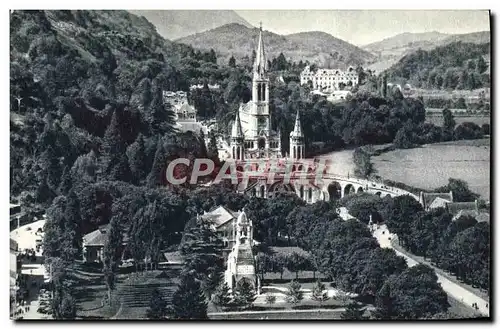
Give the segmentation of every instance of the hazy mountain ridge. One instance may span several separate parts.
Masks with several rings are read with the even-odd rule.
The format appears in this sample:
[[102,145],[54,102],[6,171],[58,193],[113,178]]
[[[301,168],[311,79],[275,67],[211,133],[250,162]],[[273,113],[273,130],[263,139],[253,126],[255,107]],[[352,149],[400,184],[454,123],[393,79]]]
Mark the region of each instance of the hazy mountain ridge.
[[[339,66],[363,64],[372,61],[375,57],[370,53],[354,45],[323,32],[316,31],[282,35],[264,30],[263,34],[268,60],[277,57],[281,51],[286,58],[297,62],[307,60],[322,66]],[[195,48],[206,50],[213,48],[219,56],[226,60],[233,56],[239,61],[247,56],[251,57],[252,51],[256,48],[259,32],[258,28],[248,28],[240,24],[228,24],[214,29],[175,40],[177,42],[187,44]]]
[[167,39],[172,40],[180,38],[200,32],[206,31],[224,25],[232,23],[237,23],[249,27],[253,26],[232,10],[130,10],[133,14],[144,17],[149,21],[156,26],[158,33]]
[[481,44],[490,42],[490,31],[477,32],[464,34],[446,34],[438,32],[414,33],[404,33],[369,44],[361,47],[364,49],[371,52],[379,58],[376,62],[370,65],[370,68],[375,70],[376,72],[380,72],[388,68],[398,62],[401,58],[418,50],[418,49],[429,50],[455,42],[466,42],[470,43]]

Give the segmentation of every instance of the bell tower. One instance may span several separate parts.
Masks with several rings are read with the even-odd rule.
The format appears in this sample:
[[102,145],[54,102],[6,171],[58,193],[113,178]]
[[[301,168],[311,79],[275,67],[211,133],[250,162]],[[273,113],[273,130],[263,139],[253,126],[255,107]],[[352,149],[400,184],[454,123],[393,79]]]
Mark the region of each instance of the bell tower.
[[231,151],[232,159],[239,160],[244,160],[244,136],[241,124],[240,118],[239,111],[238,111],[234,122],[232,127],[231,140]]
[[262,24],[261,24],[255,60],[253,67],[252,92],[252,101],[255,105],[251,111],[255,121],[257,134],[262,134],[269,135],[270,125],[269,102],[269,79],[267,73],[268,69],[265,54],[262,33]]
[[304,158],[305,145],[304,144],[304,136],[301,128],[300,115],[298,109],[297,111],[294,129],[290,134],[290,158],[294,160],[298,160]]

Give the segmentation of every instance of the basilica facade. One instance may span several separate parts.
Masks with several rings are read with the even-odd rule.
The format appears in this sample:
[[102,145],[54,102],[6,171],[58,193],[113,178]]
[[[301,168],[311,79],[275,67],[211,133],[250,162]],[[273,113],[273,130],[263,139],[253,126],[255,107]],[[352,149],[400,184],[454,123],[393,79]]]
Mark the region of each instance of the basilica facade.
[[[262,28],[261,26],[255,60],[253,67],[252,90],[252,99],[247,103],[241,104],[239,108],[232,126],[231,132],[230,153],[232,159],[239,160],[260,159],[264,158],[275,159],[283,157],[281,146],[281,131],[272,129],[271,124],[271,115],[269,107],[269,81],[267,63],[262,35]],[[300,118],[297,112],[295,128],[290,137],[290,152],[288,153],[291,158],[298,159],[304,157],[304,144],[302,132],[300,128]]]

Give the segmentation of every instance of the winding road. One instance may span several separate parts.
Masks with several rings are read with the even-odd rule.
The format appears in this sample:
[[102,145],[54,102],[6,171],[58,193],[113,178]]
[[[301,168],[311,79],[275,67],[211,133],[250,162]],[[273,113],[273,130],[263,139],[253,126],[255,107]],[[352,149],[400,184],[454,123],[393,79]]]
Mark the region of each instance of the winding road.
[[[478,311],[483,315],[489,317],[489,301],[485,300],[459,285],[453,282],[436,272],[439,282],[445,292],[457,300],[468,306],[472,306],[473,303],[477,303]],[[405,258],[409,267],[416,266],[419,262],[411,258],[392,247],[390,238],[395,236],[389,232],[385,224],[383,225],[373,232],[373,236],[377,239],[382,248],[390,248],[394,250],[396,254]]]

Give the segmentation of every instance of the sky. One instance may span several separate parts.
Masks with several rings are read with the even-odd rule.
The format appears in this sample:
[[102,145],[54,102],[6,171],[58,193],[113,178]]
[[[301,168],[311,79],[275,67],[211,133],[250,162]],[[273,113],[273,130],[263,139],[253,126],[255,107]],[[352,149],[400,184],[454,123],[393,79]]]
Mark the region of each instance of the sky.
[[483,10],[343,10],[236,10],[237,13],[251,24],[257,27],[261,21],[264,29],[280,34],[288,34],[307,31],[323,31],[341,39],[357,45],[363,45],[378,41],[405,32],[419,33],[437,31],[442,33],[455,34],[467,33],[490,30],[489,21],[489,11]]

